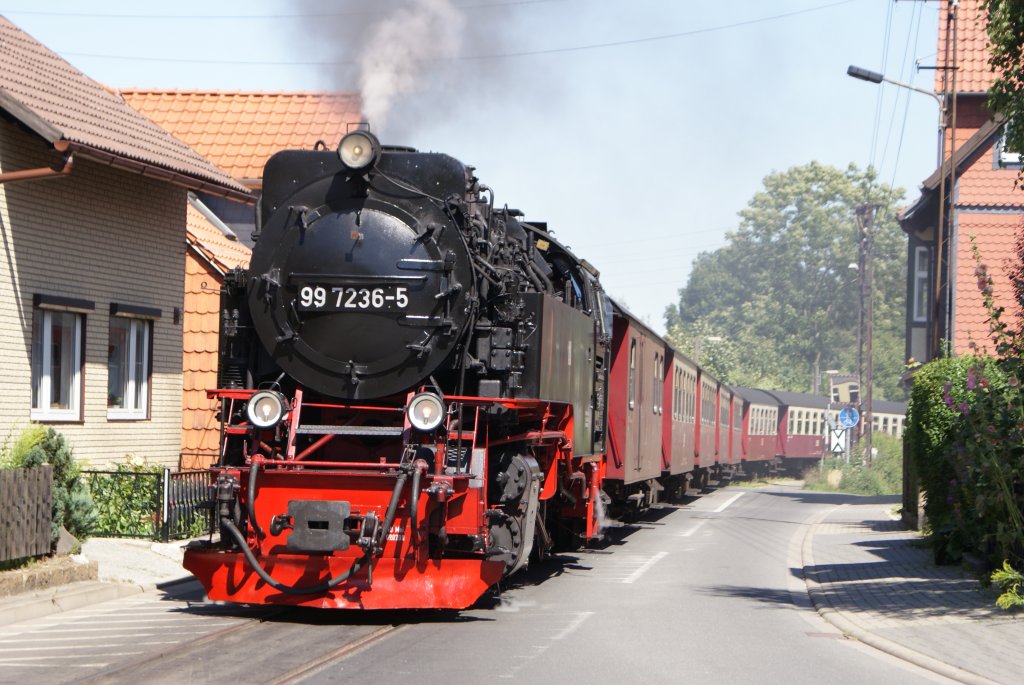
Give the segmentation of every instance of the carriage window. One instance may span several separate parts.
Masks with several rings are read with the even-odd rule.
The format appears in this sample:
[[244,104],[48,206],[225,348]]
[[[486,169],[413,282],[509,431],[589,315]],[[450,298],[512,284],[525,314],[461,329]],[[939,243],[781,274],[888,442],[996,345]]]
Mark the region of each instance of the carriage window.
[[661,367],[661,360],[659,354],[654,354],[654,382],[652,385],[652,412],[656,414],[660,414],[662,409],[661,404],[661,399],[663,390],[662,386]]
[[679,420],[681,413],[681,373],[679,368],[675,366],[673,376],[673,417],[675,420]]
[[628,392],[628,405],[631,410],[635,408],[636,354],[636,342],[635,339],[631,341],[629,361]]
[[693,373],[688,374],[687,387],[687,410],[686,419],[690,422],[695,422],[696,402],[696,378]]

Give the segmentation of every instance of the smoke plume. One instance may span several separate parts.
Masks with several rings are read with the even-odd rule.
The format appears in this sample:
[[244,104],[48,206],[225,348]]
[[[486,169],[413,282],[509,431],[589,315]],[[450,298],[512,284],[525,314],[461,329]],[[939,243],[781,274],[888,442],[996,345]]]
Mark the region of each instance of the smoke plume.
[[431,86],[438,74],[437,63],[454,57],[460,53],[465,18],[461,11],[448,0],[412,0],[370,27],[359,61],[359,82],[363,103],[364,114],[374,129],[386,130],[392,109],[398,99],[412,95]]
[[415,144],[419,134],[459,117],[469,97],[476,103],[475,112],[483,105],[510,107],[513,92],[516,102],[548,103],[560,96],[561,86],[551,73],[558,66],[545,62],[544,79],[536,78],[536,62],[486,58],[509,49],[506,43],[529,35],[529,26],[549,20],[548,15],[539,14],[545,5],[510,1],[450,0],[331,0],[294,0],[303,20],[293,25],[297,30],[294,42],[297,58],[329,62],[330,88],[345,91],[360,90],[364,118],[379,137],[395,144]]

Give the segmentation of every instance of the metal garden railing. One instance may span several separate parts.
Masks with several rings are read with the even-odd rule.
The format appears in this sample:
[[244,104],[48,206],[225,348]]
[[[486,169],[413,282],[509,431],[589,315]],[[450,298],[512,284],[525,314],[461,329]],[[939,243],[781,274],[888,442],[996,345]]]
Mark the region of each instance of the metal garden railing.
[[100,537],[135,537],[166,541],[206,535],[211,528],[213,510],[209,485],[209,474],[205,471],[173,471],[166,469],[135,471],[126,469],[81,471],[87,482],[99,517],[99,525],[91,534]]

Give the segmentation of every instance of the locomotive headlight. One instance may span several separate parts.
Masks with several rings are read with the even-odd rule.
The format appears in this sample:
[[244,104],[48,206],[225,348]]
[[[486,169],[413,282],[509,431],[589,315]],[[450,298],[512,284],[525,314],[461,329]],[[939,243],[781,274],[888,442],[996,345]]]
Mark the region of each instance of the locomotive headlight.
[[376,137],[366,131],[355,131],[343,136],[338,148],[338,155],[343,165],[352,171],[361,171],[369,167],[377,161],[381,152],[381,146]]
[[445,416],[445,407],[441,398],[434,394],[424,392],[414,396],[407,407],[407,415],[411,425],[415,428],[422,431],[432,431],[440,425]]
[[247,415],[252,425],[264,429],[274,427],[284,416],[285,404],[283,396],[275,391],[264,390],[256,393],[251,397],[246,408]]

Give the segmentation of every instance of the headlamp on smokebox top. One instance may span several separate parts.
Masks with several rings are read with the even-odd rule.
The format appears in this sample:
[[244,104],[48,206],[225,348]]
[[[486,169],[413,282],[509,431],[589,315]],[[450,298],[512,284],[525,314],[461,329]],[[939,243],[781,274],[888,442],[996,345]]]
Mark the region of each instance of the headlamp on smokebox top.
[[381,155],[381,145],[375,136],[367,131],[360,130],[349,133],[342,138],[338,148],[339,159],[345,167],[352,171],[361,172],[375,165]]
[[407,414],[409,421],[413,428],[424,432],[436,429],[442,422],[446,414],[444,402],[439,396],[428,392],[422,392],[414,396],[407,407]]
[[280,393],[269,390],[261,390],[252,395],[246,407],[246,413],[250,423],[258,428],[265,429],[272,428],[280,422],[284,415],[286,407],[284,398]]

